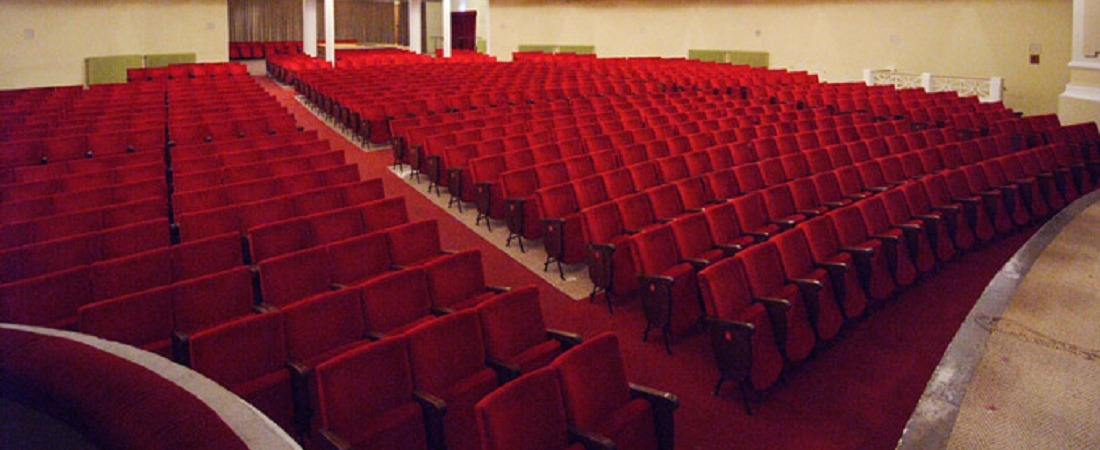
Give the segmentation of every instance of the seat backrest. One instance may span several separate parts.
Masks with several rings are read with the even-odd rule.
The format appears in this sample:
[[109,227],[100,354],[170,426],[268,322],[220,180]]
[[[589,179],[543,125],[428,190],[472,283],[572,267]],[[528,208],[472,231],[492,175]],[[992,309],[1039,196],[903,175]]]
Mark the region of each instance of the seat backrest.
[[679,254],[689,258],[698,257],[715,248],[709,232],[706,218],[703,213],[695,213],[683,216],[674,221],[670,225],[674,235]]
[[854,205],[835,210],[828,215],[833,222],[835,231],[837,232],[838,241],[841,246],[856,246],[868,241],[868,231],[863,221],[862,216],[858,207]]
[[78,323],[80,332],[110,340],[141,347],[160,342],[163,346],[160,350],[164,356],[169,356],[167,344],[173,330],[172,295],[174,289],[170,284],[82,306],[79,310],[79,318]]
[[521,376],[482,398],[475,406],[482,447],[487,450],[508,450],[521,448],[554,450],[563,449],[569,446],[564,404],[558,372],[552,368],[542,368]]
[[741,194],[741,190],[738,183],[734,170],[730,168],[710,172],[704,175],[704,181],[710,193],[714,198],[721,199],[728,199],[733,198]]
[[[361,428],[384,419],[387,412],[412,403],[414,388],[411,364],[409,360],[409,339],[399,335],[353,349],[317,366],[315,373],[318,389],[318,410],[322,428],[333,431],[340,436],[359,436],[364,434]],[[403,437],[413,447],[426,447],[425,433],[412,433]],[[415,414],[416,421],[422,420],[420,414]]]
[[745,231],[752,231],[757,229],[766,225],[768,217],[763,195],[759,192],[752,192],[730,201],[736,211],[736,216],[741,229]]
[[433,306],[437,308],[450,308],[466,300],[484,293],[486,288],[480,250],[470,249],[434,260],[424,266],[428,279],[428,284]]
[[172,284],[171,250],[166,249],[156,250],[98,262],[91,264],[92,298],[96,301],[105,300],[153,288]]
[[199,240],[192,241],[171,247],[172,253],[172,281],[177,282],[213,273],[221,272],[242,266],[244,262],[240,236],[236,233],[226,233]]
[[253,291],[252,274],[248,267],[240,266],[238,268],[176,283],[173,293],[173,307],[175,322],[175,329],[190,334],[252,313],[255,296]]
[[524,351],[546,341],[546,327],[539,301],[538,289],[534,286],[525,286],[494,297],[478,305],[476,309],[479,316],[487,356],[502,361],[508,361],[519,355]]
[[639,193],[618,198],[615,203],[619,211],[620,216],[624,229],[628,230],[639,231],[651,225],[657,221],[648,197],[645,193]]
[[787,184],[781,184],[765,189],[762,194],[764,204],[768,217],[774,220],[778,220],[796,214],[797,209],[794,203],[793,197]]
[[652,162],[644,162],[646,163],[636,164],[626,168],[630,172],[633,184],[636,192],[642,191],[651,187],[659,185],[662,181],[656,163]]
[[308,221],[303,218],[296,218],[288,220],[262,225],[253,229],[249,230],[249,242],[252,261],[257,263],[289,253],[311,247],[316,245],[312,230]]
[[609,198],[606,191],[603,179],[598,175],[595,175],[573,180],[572,184],[576,197],[577,207],[581,209],[607,201]]
[[361,205],[360,210],[367,232],[383,230],[395,226],[409,222],[408,214],[404,197],[391,197],[371,202]]
[[310,249],[292,253],[264,261],[259,264],[261,290],[264,301],[269,304],[279,307],[288,305],[294,302],[329,290],[332,283],[327,253],[324,247],[315,247]]
[[787,283],[776,245],[770,240],[748,248],[736,255],[742,259],[751,291],[757,296],[770,296],[783,289]]
[[644,274],[659,275],[668,269],[679,264],[681,258],[677,247],[674,233],[670,225],[662,225],[644,231],[634,236],[635,247],[638,251],[640,272]]
[[542,218],[562,218],[579,211],[577,200],[574,189],[574,185],[570,183],[565,183],[539,189],[536,193],[537,202]]
[[620,408],[630,402],[630,392],[619,348],[618,338],[610,332],[606,332],[583,342],[560,355],[552,364],[560,376],[567,420],[572,425],[581,429],[595,429]]
[[360,303],[359,291],[355,289],[343,289],[298,302],[283,308],[288,357],[293,361],[301,363],[309,361],[321,355],[352,343],[366,339],[366,328]]
[[807,239],[814,261],[825,261],[837,254],[840,244],[831,218],[827,215],[811,219],[798,225],[796,228],[802,229]]
[[451,386],[485,369],[485,351],[477,312],[473,310],[466,310],[443,316],[418,326],[407,332],[409,343],[414,383],[417,389],[433,393],[438,395],[449,390]]
[[773,240],[780,257],[784,273],[791,278],[803,277],[815,270],[814,261],[808,241],[802,228],[795,228],[777,235]]
[[892,189],[883,193],[881,197],[888,219],[891,224],[902,224],[907,222],[912,219],[912,214],[909,208],[904,192],[899,189]]
[[588,242],[597,243],[610,243],[613,238],[623,234],[623,225],[620,217],[618,208],[614,202],[606,202],[582,210],[586,238]]
[[712,241],[721,244],[727,244],[733,242],[742,236],[742,230],[737,219],[737,211],[731,202],[726,202],[721,204],[708,207],[704,210],[704,214],[708,227]]
[[881,195],[872,197],[858,203],[856,206],[859,210],[868,234],[872,236],[886,233],[892,228],[890,219],[888,215]]
[[427,274],[423,269],[415,267],[379,276],[361,285],[360,292],[366,328],[372,332],[385,333],[404,327],[432,314],[430,294],[428,288]]
[[648,198],[655,217],[658,219],[672,219],[684,212],[684,206],[682,201],[676,188],[673,184],[663,184],[646,190],[645,193]]
[[629,170],[625,168],[621,168],[606,172],[600,175],[603,181],[605,190],[608,198],[613,199],[636,192],[635,189],[633,179]]
[[285,365],[287,359],[283,318],[281,311],[248,316],[204,330],[191,336],[189,361],[191,368],[230,389],[269,374],[286,370]]
[[738,258],[728,258],[711,265],[699,272],[698,280],[704,302],[707,309],[706,315],[725,320],[733,320],[737,318],[737,314],[752,303],[752,297],[744,271],[743,262]]
[[443,253],[441,245],[438,223],[436,220],[423,220],[393,227],[385,232],[392,264],[399,266],[406,266],[423,262],[439,256]]
[[757,163],[751,163],[734,166],[734,170],[737,180],[738,185],[742,193],[747,193],[759,190],[765,187],[766,183],[759,167]]

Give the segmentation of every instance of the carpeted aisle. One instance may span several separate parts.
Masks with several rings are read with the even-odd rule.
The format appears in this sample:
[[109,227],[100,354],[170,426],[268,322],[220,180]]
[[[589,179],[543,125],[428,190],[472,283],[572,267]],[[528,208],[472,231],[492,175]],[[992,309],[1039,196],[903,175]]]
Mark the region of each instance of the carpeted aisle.
[[754,405],[755,416],[746,416],[735,384],[727,383],[719,397],[710,396],[717,375],[705,333],[675,340],[672,356],[666,354],[657,338],[643,344],[640,339],[644,321],[640,307],[633,301],[616,306],[615,315],[609,315],[605,304],[571,300],[453,218],[386,169],[393,159],[389,150],[365,152],[336,133],[295,100],[293,92],[263,77],[257,80],[291,110],[306,129],[315,129],[336,148],[346,150],[348,161],[358,163],[363,178],[383,177],[388,195],[405,197],[412,220],[437,219],[441,225],[445,249],[481,249],[489,283],[513,286],[538,284],[548,326],[590,336],[609,329],[620,336],[630,381],[673,392],[680,397],[682,405],[676,416],[677,449],[892,449],[948,343],[990,279],[1035,230],[1031,227],[955,260],[896,299],[881,305],[865,320],[849,325],[840,336],[818,350],[811,359],[785,372],[785,378]]

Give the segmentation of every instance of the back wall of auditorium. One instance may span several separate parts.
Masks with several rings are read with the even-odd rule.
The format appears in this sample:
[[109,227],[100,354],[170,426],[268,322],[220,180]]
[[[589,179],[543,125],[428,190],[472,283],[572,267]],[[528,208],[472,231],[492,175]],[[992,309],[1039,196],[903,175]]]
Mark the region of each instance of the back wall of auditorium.
[[[894,68],[900,72],[1005,78],[1005,105],[1028,115],[1059,112],[1059,96],[1070,81],[1073,9],[1072,0],[946,0],[933,2],[910,0],[789,0],[762,2],[747,0],[697,0],[675,1],[639,0],[454,0],[451,6],[479,11],[478,35],[487,41],[489,52],[505,62],[521,44],[594,45],[599,56],[686,56],[688,49],[731,49],[769,52],[771,67],[811,71],[826,81],[859,81],[864,69]],[[0,20],[0,59],[0,88],[79,84],[83,82],[83,58],[93,56],[180,52],[195,52],[199,62],[227,61],[228,0],[170,0],[151,2],[132,0],[6,0]],[[1031,54],[1040,55],[1039,64],[1032,64]]]

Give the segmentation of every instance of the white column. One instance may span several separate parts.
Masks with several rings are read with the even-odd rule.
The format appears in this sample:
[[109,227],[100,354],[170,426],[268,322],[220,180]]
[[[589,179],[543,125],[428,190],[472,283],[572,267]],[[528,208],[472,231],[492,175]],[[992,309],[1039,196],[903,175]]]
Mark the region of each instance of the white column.
[[334,0],[324,0],[325,41],[326,45],[325,60],[334,66],[335,66],[335,37]]
[[443,27],[442,31],[443,37],[443,56],[447,58],[451,57],[452,51],[452,32],[451,13],[452,11],[451,0],[442,0],[442,13]]
[[1070,73],[1070,82],[1066,85],[1065,90],[1060,96],[1058,114],[1062,123],[1066,124],[1090,121],[1100,123],[1100,58],[1094,53],[1100,49],[1100,23],[1096,23],[1100,15],[1100,0],[1073,0],[1072,56],[1069,63]]
[[303,12],[303,25],[302,29],[303,37],[303,52],[311,56],[317,57],[317,0],[302,0]]
[[927,92],[933,92],[933,85],[932,81],[933,75],[930,73],[922,73],[920,78],[921,82],[921,87]]
[[409,47],[416,53],[422,53],[422,10],[423,0],[409,0],[408,12],[409,20]]

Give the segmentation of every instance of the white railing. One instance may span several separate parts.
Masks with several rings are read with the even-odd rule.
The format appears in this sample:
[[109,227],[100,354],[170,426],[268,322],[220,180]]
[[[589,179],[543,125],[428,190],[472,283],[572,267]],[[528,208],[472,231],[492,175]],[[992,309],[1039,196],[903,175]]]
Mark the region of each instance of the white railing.
[[864,69],[864,81],[869,85],[892,85],[898,88],[921,88],[928,92],[954,91],[963,96],[976,96],[983,102],[992,102],[1003,101],[1003,78],[998,77],[988,78],[981,78],[934,75],[930,73],[912,74],[898,72],[892,69],[880,70]]

